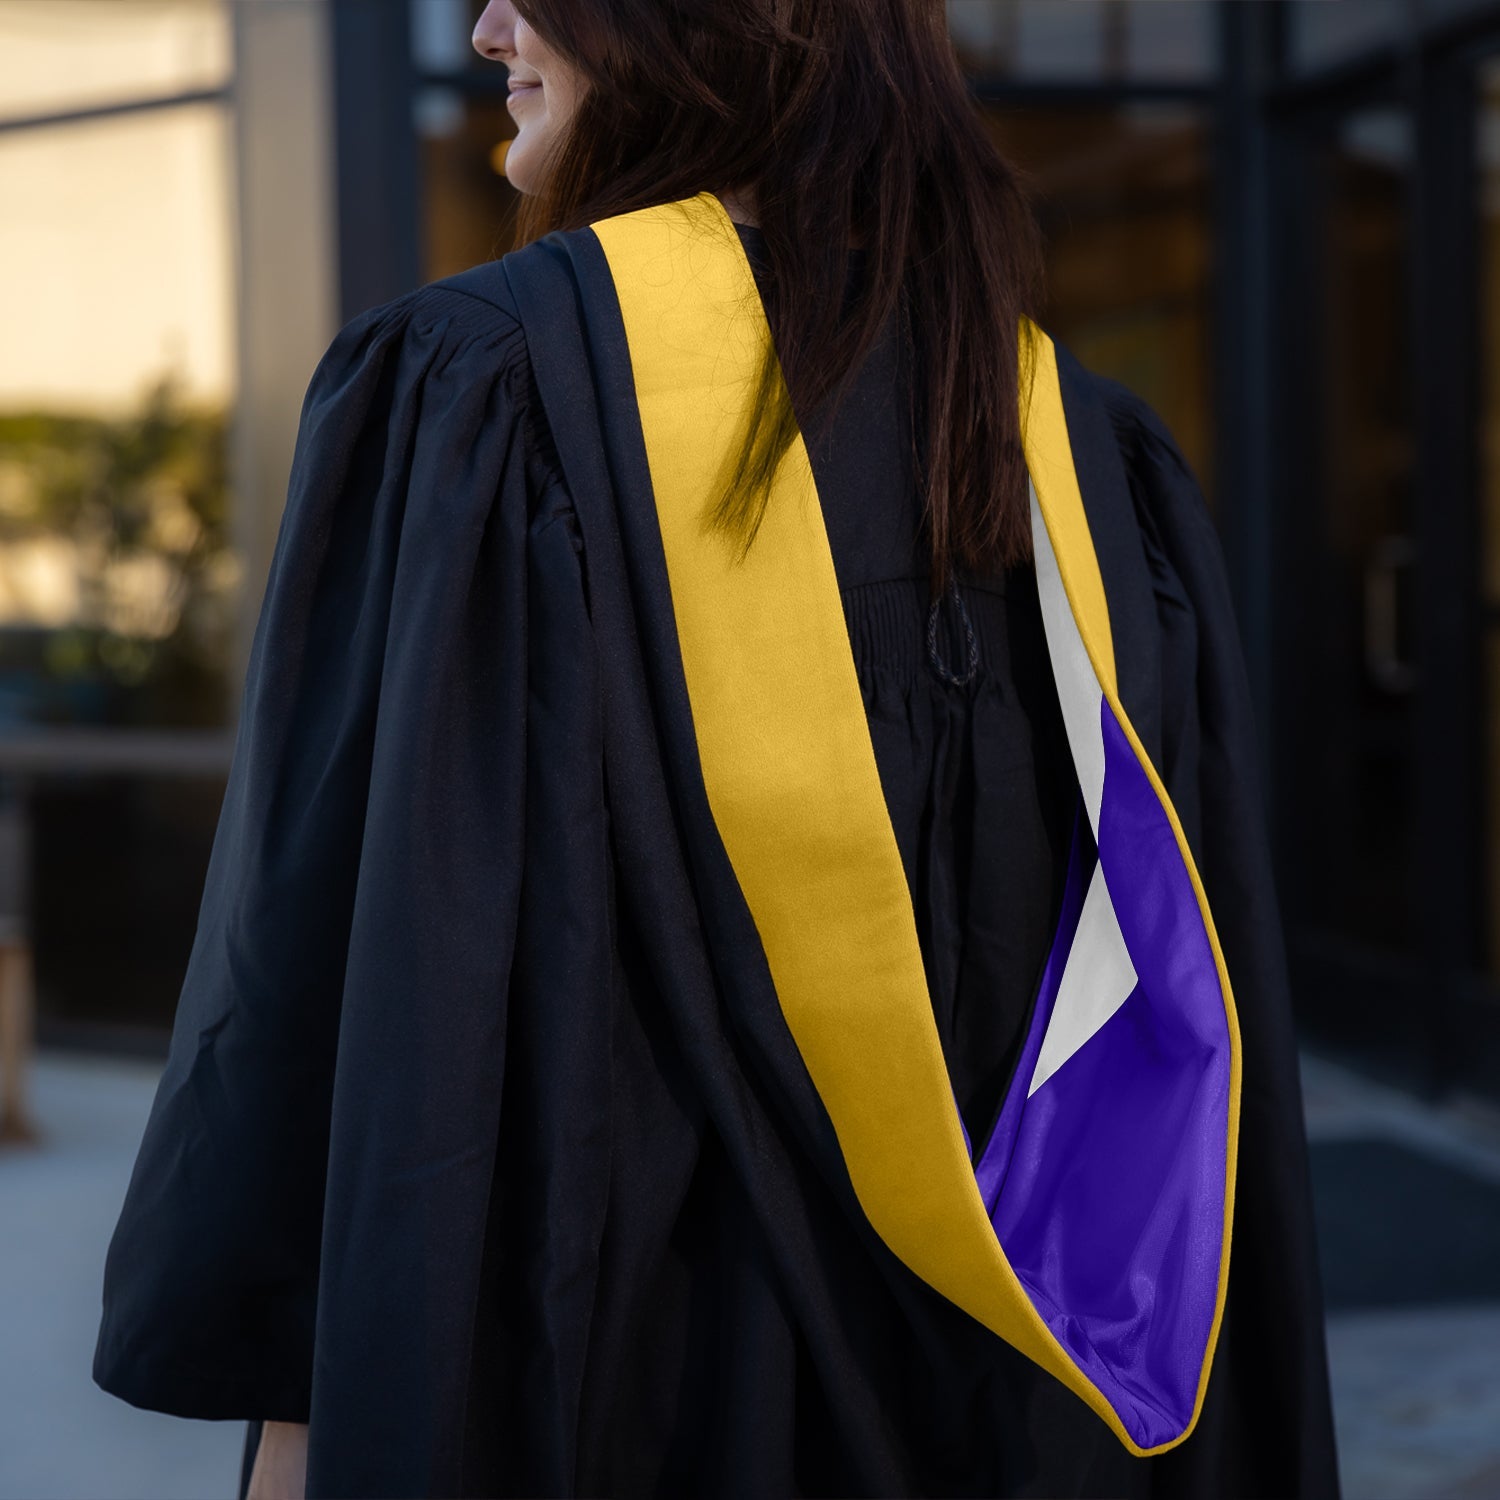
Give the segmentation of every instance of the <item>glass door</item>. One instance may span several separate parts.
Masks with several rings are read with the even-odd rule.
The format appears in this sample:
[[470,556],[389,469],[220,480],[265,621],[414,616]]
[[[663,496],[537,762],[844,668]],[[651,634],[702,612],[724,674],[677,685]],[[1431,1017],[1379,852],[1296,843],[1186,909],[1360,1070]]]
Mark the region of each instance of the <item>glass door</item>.
[[1466,946],[1464,970],[1459,987],[1460,1003],[1479,1075],[1475,1080],[1500,1094],[1500,54],[1492,53],[1477,64],[1472,92],[1473,234],[1477,313],[1471,324],[1477,341],[1474,461],[1476,501],[1473,525],[1472,607],[1468,612],[1474,634],[1472,701],[1475,706],[1466,723],[1473,742],[1469,759],[1476,771],[1470,802],[1476,844],[1471,902],[1473,941]]
[[1500,1096],[1500,53],[1491,37],[1487,50],[1434,56],[1397,94],[1322,104],[1288,121],[1278,141],[1287,193],[1278,233],[1281,274],[1277,468],[1276,762],[1278,845],[1296,1002],[1309,1033],[1368,1066],[1433,1093],[1469,1088]]
[[1277,567],[1279,845],[1291,964],[1299,1009],[1310,1029],[1375,1066],[1429,1075],[1436,1053],[1421,1001],[1425,980],[1419,919],[1418,745],[1426,687],[1417,656],[1416,418],[1412,308],[1414,128],[1405,106],[1377,99],[1298,125],[1287,158],[1288,311],[1281,354],[1284,446]]

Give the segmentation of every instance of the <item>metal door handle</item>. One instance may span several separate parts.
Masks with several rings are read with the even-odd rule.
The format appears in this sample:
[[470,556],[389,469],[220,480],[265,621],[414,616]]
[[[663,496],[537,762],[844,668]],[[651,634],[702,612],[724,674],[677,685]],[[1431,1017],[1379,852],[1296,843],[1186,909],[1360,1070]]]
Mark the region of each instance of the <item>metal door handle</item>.
[[1373,549],[1364,573],[1364,648],[1366,668],[1372,681],[1386,691],[1395,694],[1409,693],[1417,686],[1416,666],[1401,657],[1399,639],[1399,572],[1415,563],[1416,549],[1410,537],[1391,534],[1381,539]]

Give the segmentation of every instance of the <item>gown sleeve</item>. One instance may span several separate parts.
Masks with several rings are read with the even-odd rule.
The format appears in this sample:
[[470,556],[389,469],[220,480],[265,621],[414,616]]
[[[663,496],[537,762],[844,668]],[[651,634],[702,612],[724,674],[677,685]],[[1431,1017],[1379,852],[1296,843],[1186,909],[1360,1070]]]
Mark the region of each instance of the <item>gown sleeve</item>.
[[[457,1282],[479,1253],[500,1092],[508,976],[517,936],[526,772],[528,580],[553,592],[552,617],[583,622],[579,545],[570,503],[532,414],[520,326],[500,308],[435,284],[359,316],[329,346],[306,393],[290,482],[244,682],[235,746],[169,1050],[106,1262],[94,1381],[130,1403],[187,1417],[310,1421],[316,1334],[344,1359],[362,1336],[373,1350],[381,1296],[395,1265],[438,1259],[411,1226],[418,1219],[443,1233],[441,1273]],[[437,1341],[448,1335],[434,1297],[403,1325]],[[586,660],[582,639],[552,647]]]
[[1161,647],[1162,774],[1198,864],[1233,984],[1243,1050],[1240,1132],[1231,1259],[1224,1320],[1200,1426],[1188,1443],[1158,1461],[1188,1492],[1338,1496],[1338,1481],[1294,1016],[1258,758],[1256,721],[1221,545],[1200,487],[1169,429],[1146,402],[1122,385],[1095,377],[1116,434],[1151,576]]

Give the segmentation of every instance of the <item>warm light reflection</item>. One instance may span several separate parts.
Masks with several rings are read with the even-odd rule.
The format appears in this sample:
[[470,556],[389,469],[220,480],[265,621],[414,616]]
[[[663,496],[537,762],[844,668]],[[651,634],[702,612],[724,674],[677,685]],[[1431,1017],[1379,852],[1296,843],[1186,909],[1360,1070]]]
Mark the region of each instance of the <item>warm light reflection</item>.
[[[184,725],[221,722],[241,569],[231,541],[227,435],[235,386],[232,139],[229,103],[211,99],[0,131],[0,694],[7,722]],[[225,87],[230,69],[230,6],[219,0],[0,0],[0,123]]]
[[30,623],[50,627],[63,626],[78,617],[82,601],[82,584],[79,548],[71,538],[53,535],[29,538],[0,545],[0,624]]
[[229,10],[220,0],[0,0],[0,122],[166,95],[223,87],[230,75],[232,50]]
[[138,403],[149,383],[170,370],[191,397],[223,403],[231,390],[233,366],[228,124],[222,106],[208,104],[0,135],[0,370],[0,411],[32,404],[72,410],[122,410]]

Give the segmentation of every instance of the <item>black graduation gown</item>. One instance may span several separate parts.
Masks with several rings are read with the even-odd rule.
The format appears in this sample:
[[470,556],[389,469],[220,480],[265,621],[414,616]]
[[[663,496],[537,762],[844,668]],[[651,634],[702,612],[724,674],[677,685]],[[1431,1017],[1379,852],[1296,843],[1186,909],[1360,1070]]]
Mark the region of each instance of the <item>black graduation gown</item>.
[[[824,1111],[788,1030],[704,795],[620,328],[599,243],[587,230],[557,236],[369,311],[341,330],[313,376],[245,687],[238,739],[167,1063],[108,1258],[94,1379],[128,1402],[185,1416],[234,1419],[261,1420],[312,1421],[308,1495],[1335,1495],[1337,1486],[1291,1013],[1255,767],[1250,706],[1218,543],[1197,487],[1170,436],[1142,401],[1058,351],[1064,402],[1118,646],[1121,698],[1172,795],[1213,903],[1238,1002],[1244,1062],[1233,1269],[1205,1405],[1194,1433],[1171,1453],[1133,1459],[1076,1396],[909,1272],[864,1221]],[[897,363],[888,347],[874,357],[845,416],[812,450],[877,760],[910,885],[944,1051],[970,1132],[1003,1090],[1056,911],[1071,774],[1026,571],[960,589],[981,669],[962,685],[931,671],[909,487],[902,484]],[[934,651],[962,676],[968,636],[951,600]]]

